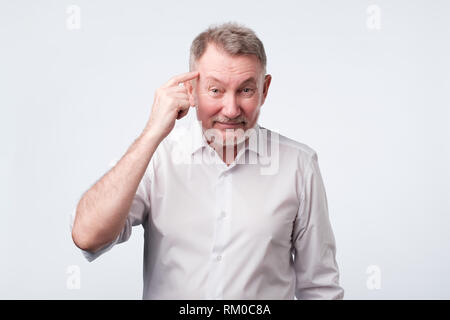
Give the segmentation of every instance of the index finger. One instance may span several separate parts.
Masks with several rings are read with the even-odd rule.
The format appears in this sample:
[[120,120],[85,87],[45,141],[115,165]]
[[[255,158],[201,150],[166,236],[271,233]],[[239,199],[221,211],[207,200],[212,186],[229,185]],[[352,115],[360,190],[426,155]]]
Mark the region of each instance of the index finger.
[[178,75],[172,78],[167,82],[165,86],[167,87],[179,85],[179,83],[182,83],[186,81],[191,80],[198,77],[199,73],[199,71],[191,71],[193,72],[189,72]]

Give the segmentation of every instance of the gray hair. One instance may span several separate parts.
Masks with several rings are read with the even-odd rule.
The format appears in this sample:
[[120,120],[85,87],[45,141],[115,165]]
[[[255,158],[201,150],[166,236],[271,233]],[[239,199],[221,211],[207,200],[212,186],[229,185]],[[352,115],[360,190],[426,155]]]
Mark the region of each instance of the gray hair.
[[213,44],[227,53],[232,56],[245,55],[255,55],[260,62],[264,73],[265,73],[267,60],[263,44],[252,29],[236,23],[229,22],[221,25],[213,25],[197,36],[193,41],[190,50],[189,67],[191,71],[195,70],[195,63],[199,60],[206,50],[209,43]]

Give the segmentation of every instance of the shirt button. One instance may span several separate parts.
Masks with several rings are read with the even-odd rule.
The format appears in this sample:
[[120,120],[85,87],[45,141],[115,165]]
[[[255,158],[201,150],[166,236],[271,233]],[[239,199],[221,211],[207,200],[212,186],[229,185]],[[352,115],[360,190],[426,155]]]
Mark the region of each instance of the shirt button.
[[221,255],[218,255],[216,258],[217,261],[221,261],[222,257]]
[[226,212],[222,211],[220,217],[222,219],[224,219],[226,216],[227,215]]

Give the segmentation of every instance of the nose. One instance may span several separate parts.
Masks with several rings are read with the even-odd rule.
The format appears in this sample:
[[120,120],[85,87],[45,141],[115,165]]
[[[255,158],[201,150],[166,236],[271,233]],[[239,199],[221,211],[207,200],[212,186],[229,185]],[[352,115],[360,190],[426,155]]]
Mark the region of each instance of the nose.
[[223,115],[230,119],[233,119],[241,115],[242,110],[241,109],[239,104],[234,95],[230,94],[224,98],[223,102],[223,106],[221,112]]

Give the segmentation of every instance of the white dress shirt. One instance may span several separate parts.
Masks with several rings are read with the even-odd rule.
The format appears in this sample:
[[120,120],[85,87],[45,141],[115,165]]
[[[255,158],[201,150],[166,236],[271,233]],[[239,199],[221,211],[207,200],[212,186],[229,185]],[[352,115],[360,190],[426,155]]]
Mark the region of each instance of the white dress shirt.
[[123,230],[115,241],[94,253],[83,251],[84,255],[90,262],[117,244],[129,240],[133,226],[142,225],[144,229],[144,276],[143,299],[296,299],[343,299],[344,291],[339,284],[339,270],[335,257],[336,251],[334,234],[329,220],[326,194],[315,151],[306,145],[277,134],[256,124],[254,128],[258,138],[257,143],[246,143],[245,148],[241,148],[234,162],[228,167],[206,141],[198,121],[194,120],[188,125],[176,128],[157,148],[139,185]]

